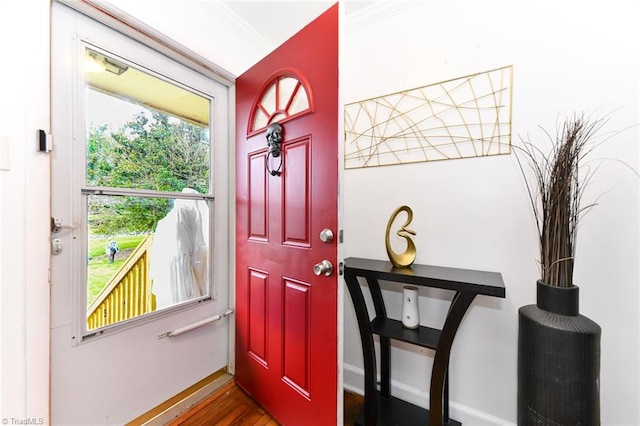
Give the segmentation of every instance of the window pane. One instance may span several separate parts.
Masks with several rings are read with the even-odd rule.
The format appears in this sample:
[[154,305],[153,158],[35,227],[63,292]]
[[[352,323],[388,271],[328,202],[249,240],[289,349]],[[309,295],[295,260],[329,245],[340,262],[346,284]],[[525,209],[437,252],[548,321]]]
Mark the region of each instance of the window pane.
[[[87,330],[95,329],[191,300],[209,296],[209,207],[206,201],[198,200],[124,196],[86,195],[88,214],[87,312]],[[186,188],[182,193],[196,193],[191,189]]]
[[[164,80],[113,55],[87,48],[85,52],[86,164],[86,182],[82,191],[87,210],[87,329],[92,330],[190,301],[210,297],[209,265],[209,204],[193,194],[213,195],[211,186],[210,99],[169,81]],[[176,193],[171,199],[154,191]],[[90,188],[101,187],[98,192]]]
[[309,109],[309,101],[305,90],[303,86],[299,86],[297,91],[296,91],[290,107],[288,113],[292,115],[305,110]]
[[87,163],[86,186],[93,186],[170,191],[179,191],[185,187],[193,188],[202,193],[209,193],[210,141],[209,126],[210,100],[204,97],[131,66],[119,59],[86,48],[85,74],[87,83],[86,97],[87,141],[86,155]]

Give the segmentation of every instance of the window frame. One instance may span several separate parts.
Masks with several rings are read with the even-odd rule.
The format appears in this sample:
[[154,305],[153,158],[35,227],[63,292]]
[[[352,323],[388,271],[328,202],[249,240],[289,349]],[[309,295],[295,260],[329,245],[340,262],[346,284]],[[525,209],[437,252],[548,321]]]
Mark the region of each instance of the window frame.
[[[73,273],[71,278],[73,335],[72,340],[74,345],[93,341],[97,337],[109,335],[148,323],[217,299],[219,285],[229,285],[229,261],[224,249],[229,245],[229,227],[220,222],[220,217],[225,217],[228,210],[227,191],[229,175],[228,163],[229,127],[228,123],[230,107],[229,86],[179,62],[122,33],[129,40],[126,47],[114,40],[96,40],[78,35],[74,44],[72,102],[71,110],[73,116],[72,164],[78,165],[72,173],[71,187],[74,230]],[[87,83],[85,77],[84,60],[86,48],[104,52],[156,77],[209,99],[209,137],[210,141],[209,174],[209,194],[189,194],[126,188],[109,188],[88,186],[86,178],[86,137],[87,133],[86,98]],[[149,313],[95,329],[87,330],[87,265],[85,261],[88,246],[87,201],[89,195],[98,193],[102,195],[116,195],[199,200],[207,201],[209,208],[209,272],[208,295],[186,301]],[[223,193],[221,198],[217,199],[217,192]]]

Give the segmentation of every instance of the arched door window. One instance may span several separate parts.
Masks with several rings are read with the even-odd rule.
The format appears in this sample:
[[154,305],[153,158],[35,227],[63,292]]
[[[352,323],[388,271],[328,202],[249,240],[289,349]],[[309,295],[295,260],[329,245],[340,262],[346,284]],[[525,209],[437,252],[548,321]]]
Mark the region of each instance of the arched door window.
[[252,112],[252,116],[249,122],[248,134],[253,134],[263,130],[270,124],[276,122],[281,122],[313,111],[312,98],[307,86],[302,80],[290,75],[281,75],[270,81],[262,92],[255,104]]

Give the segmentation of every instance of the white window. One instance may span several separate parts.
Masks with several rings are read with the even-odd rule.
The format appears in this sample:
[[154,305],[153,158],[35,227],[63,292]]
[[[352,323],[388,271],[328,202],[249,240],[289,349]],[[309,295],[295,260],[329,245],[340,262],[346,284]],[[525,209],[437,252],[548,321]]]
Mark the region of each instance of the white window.
[[211,98],[92,46],[85,46],[85,111],[86,123],[84,164],[85,176],[81,189],[86,225],[87,262],[86,271],[87,329],[93,330],[180,304],[211,297],[210,262],[211,233],[210,214],[214,198],[211,179],[212,157],[210,130]]
[[[137,320],[188,307],[216,297],[215,285],[217,268],[228,269],[226,261],[216,265],[216,241],[226,246],[227,235],[215,236],[216,188],[226,187],[226,167],[218,174],[214,165],[223,145],[228,144],[226,114],[228,107],[227,88],[214,82],[161,55],[150,53],[148,57],[137,51],[81,37],[76,44],[76,73],[72,111],[75,133],[66,160],[54,162],[54,169],[71,166],[73,171],[66,173],[54,172],[54,197],[61,192],[55,187],[68,185],[71,189],[76,250],[73,256],[78,279],[73,282],[77,313],[77,331],[83,339]],[[225,158],[216,164],[226,164]]]

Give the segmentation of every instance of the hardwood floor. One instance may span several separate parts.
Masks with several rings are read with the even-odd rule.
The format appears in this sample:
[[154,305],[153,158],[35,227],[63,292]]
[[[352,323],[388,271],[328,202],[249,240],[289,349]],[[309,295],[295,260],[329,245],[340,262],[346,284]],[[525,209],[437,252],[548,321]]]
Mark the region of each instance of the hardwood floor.
[[353,426],[355,421],[356,416],[359,414],[363,407],[364,403],[364,396],[348,391],[344,391],[344,426]]
[[[280,424],[275,420],[247,394],[231,381],[210,396],[206,398],[190,410],[168,424],[171,426],[234,425],[277,426]],[[354,419],[362,407],[363,397],[354,393],[345,391],[344,408],[344,426],[353,426]]]

